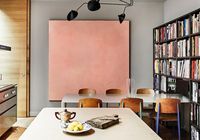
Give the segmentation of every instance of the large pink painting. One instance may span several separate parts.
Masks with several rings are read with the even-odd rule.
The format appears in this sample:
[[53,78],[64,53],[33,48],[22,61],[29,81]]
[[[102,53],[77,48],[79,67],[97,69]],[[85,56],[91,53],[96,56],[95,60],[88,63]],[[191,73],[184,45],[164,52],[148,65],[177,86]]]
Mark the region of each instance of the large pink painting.
[[61,100],[64,95],[69,94],[77,94],[80,88],[92,88],[97,90],[97,94],[105,94],[106,89],[114,88],[118,88],[122,89],[125,94],[128,90],[128,86],[127,82],[129,77],[129,21],[125,21],[121,24],[117,21],[72,21],[54,20],[50,20],[49,23],[49,100]]

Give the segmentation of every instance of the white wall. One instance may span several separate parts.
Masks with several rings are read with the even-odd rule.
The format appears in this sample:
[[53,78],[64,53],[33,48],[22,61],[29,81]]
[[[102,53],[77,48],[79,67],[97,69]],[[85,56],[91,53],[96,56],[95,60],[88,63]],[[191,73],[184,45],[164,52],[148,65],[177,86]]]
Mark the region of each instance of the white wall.
[[200,0],[166,0],[164,3],[164,22],[166,22],[183,15],[195,10],[199,8],[200,8]]
[[[31,4],[31,86],[30,107],[31,115],[36,115],[43,107],[58,106],[61,104],[57,103],[53,103],[48,101],[48,19],[65,19],[68,12],[72,9],[76,9],[82,2],[75,0],[66,0],[68,1],[60,0],[59,1],[53,0],[48,1],[48,0],[43,1],[39,0],[33,0]],[[152,29],[163,22],[163,2],[159,0],[144,2],[142,2],[136,2],[134,6],[127,9],[127,17],[131,22],[131,45],[132,49],[131,51],[132,55],[131,60],[131,74],[134,78],[136,83],[135,87],[153,87],[152,68],[153,52],[152,45],[153,47],[152,38]],[[80,11],[78,19],[117,19],[117,15],[121,13],[123,9],[121,6],[121,8],[112,6],[102,6],[102,9],[93,13],[89,12],[84,6]]]

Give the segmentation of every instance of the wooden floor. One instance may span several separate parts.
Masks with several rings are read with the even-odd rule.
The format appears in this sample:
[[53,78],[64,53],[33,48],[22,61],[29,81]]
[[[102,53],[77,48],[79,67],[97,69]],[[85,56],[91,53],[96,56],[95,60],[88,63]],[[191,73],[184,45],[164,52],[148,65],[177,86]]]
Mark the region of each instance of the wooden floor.
[[27,128],[19,127],[13,127],[7,131],[0,139],[3,140],[18,140],[19,138],[25,130]]
[[[166,127],[167,126],[160,125],[160,135],[163,140],[178,140],[177,129],[177,127],[170,126]],[[14,127],[12,128],[8,131],[7,132],[4,136],[0,138],[2,140],[18,140],[19,138],[25,130],[27,128],[23,127],[17,126],[19,127]],[[181,136],[181,140],[189,140],[189,134],[187,132],[183,132],[182,130]],[[150,121],[149,119],[144,117],[143,119],[150,127]],[[23,120],[19,120],[20,124],[18,122],[18,125],[24,126],[23,121]],[[25,119],[24,118],[24,123],[27,123],[27,120]],[[30,120],[32,120],[31,118]]]
[[[159,133],[160,131],[159,136],[164,140],[178,140],[178,135],[177,126],[173,124],[168,124],[167,126],[165,125],[160,125],[159,128],[160,128],[159,131],[160,129]],[[181,140],[190,140],[189,133],[183,130],[181,130]],[[146,118],[148,117],[143,117],[143,119],[147,125],[148,125],[154,130],[155,130],[154,126],[151,125],[150,119]]]

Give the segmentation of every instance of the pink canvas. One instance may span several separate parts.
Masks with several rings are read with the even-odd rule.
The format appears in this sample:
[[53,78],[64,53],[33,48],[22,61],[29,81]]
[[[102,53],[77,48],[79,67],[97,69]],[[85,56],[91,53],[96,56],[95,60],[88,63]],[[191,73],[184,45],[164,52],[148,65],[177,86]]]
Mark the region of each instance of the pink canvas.
[[127,93],[128,89],[127,81],[129,77],[129,21],[125,21],[121,24],[117,21],[74,21],[50,20],[49,23],[49,100],[61,100],[64,95],[69,94],[77,94],[80,88],[92,88],[97,90],[97,94],[105,94],[106,89],[114,88],[118,88],[122,89],[124,93]]

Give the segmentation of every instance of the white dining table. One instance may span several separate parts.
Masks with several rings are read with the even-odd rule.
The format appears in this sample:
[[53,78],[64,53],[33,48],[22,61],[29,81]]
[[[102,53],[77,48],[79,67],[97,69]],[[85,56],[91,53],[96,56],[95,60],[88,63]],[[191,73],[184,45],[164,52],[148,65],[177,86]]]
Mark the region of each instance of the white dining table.
[[156,102],[157,99],[168,98],[173,98],[180,99],[181,103],[188,103],[190,102],[189,98],[186,97],[182,95],[178,94],[163,94],[165,93],[158,94],[155,93],[151,94],[128,94],[114,95],[98,94],[91,96],[85,96],[77,94],[66,94],[62,99],[61,103],[61,107],[63,107],[67,106],[68,103],[78,103],[79,99],[84,98],[88,98],[88,97],[101,99],[103,103],[120,103],[120,100],[124,98],[131,97],[135,98],[139,98],[143,99],[143,102],[147,104],[151,104]]
[[120,120],[119,124],[117,124],[106,129],[103,129],[93,128],[89,132],[77,135],[76,134],[74,135],[66,133],[62,131],[61,126],[60,120],[56,119],[55,115],[54,115],[57,111],[59,112],[64,110],[64,108],[44,108],[37,116],[30,125],[21,136],[18,140],[134,140],[161,140],[161,138],[147,125],[137,116],[134,112],[127,108],[67,108],[68,111],[73,112],[71,111],[76,112],[76,117],[73,119],[83,122],[93,118],[102,116],[107,115],[111,115],[116,114],[119,116]]

